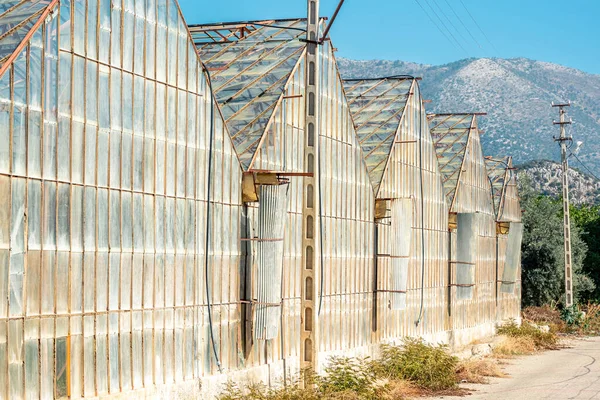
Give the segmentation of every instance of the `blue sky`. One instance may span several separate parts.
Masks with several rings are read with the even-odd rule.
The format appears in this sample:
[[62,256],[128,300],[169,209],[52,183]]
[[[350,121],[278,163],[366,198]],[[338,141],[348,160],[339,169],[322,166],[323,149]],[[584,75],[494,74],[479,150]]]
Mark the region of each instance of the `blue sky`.
[[[381,59],[411,61],[430,64],[442,64],[470,57],[500,57],[504,58],[523,57],[556,63],[580,69],[586,72],[600,74],[600,0],[572,0],[567,2],[556,0],[461,0],[450,0],[346,0],[330,34],[339,56],[356,59]],[[188,23],[221,22],[305,16],[305,0],[234,0],[218,1],[178,0]],[[444,31],[443,26],[436,17],[434,10],[464,49],[455,43],[451,44],[429,19],[419,4],[423,7]],[[320,16],[331,16],[337,4],[338,0],[321,0]],[[468,10],[483,32],[478,29],[466,10]],[[475,43],[470,34],[478,41],[482,48]],[[460,21],[469,29],[470,35]]]

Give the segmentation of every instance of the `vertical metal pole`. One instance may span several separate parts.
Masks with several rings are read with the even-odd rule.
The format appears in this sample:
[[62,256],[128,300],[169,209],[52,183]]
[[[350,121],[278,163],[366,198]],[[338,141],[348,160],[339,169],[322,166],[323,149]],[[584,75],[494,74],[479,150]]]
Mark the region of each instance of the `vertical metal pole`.
[[[318,79],[318,49],[317,45],[319,20],[318,16],[319,0],[307,0],[307,49],[305,59],[305,127],[304,160],[305,170],[313,175],[303,177],[303,255],[301,301],[302,314],[301,321],[301,342],[300,347],[301,369],[316,371],[318,347],[317,334],[317,308],[319,300],[317,290],[319,278],[316,245],[317,225],[317,193],[319,189],[315,178],[317,165],[318,127],[317,115],[318,103],[317,83]],[[303,375],[303,382],[305,386],[311,383],[305,381]]]
[[564,118],[566,114],[564,107],[570,106],[570,104],[553,104],[553,107],[559,107],[559,122],[552,123],[560,126],[560,137],[554,140],[560,143],[561,150],[562,172],[563,204],[564,219],[563,223],[564,233],[564,248],[565,270],[565,304],[568,308],[573,305],[572,281],[572,266],[571,253],[570,230],[569,192],[568,179],[568,164],[567,147],[566,142],[573,139],[566,136],[565,129],[565,125],[572,123]]

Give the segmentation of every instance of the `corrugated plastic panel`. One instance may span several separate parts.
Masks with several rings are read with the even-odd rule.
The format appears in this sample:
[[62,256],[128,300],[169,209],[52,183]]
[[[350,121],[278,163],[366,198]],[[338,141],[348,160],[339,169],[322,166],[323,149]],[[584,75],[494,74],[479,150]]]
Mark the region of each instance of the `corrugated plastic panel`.
[[471,128],[474,127],[474,115],[468,114],[459,114],[455,115],[438,115],[428,116],[430,127],[430,131],[433,139],[437,154],[440,170],[443,176],[443,180],[445,192],[449,200],[449,204],[452,204],[456,191],[460,175],[461,167],[465,156]]
[[521,245],[523,233],[523,227],[522,223],[512,222],[510,226],[507,243],[504,270],[502,275],[502,279],[501,291],[504,293],[513,293],[515,288],[515,284],[517,280],[517,274],[520,266],[521,254]]
[[410,257],[412,230],[411,223],[413,219],[413,203],[411,198],[391,200],[391,225],[392,241],[390,249],[391,267],[391,277],[390,281],[392,286],[388,289],[391,291],[391,309],[396,310],[404,309],[406,306],[406,297],[408,269]]
[[358,137],[375,191],[377,194],[392,147],[406,106],[414,79],[410,78],[387,78],[385,79],[351,80],[344,80],[344,86],[353,120]]
[[474,213],[460,213],[458,216],[456,266],[456,281],[454,282],[457,286],[457,298],[460,300],[472,298],[473,290],[473,286],[468,285],[475,285],[475,272],[476,258],[478,251],[477,245],[478,237],[478,215]]
[[[249,168],[277,105],[280,101],[287,83],[307,44],[299,40],[305,36],[306,21],[300,20],[283,21],[273,26],[263,25],[253,25],[253,30],[245,36],[233,42],[223,42],[207,43],[203,41],[198,42],[198,53],[211,72],[214,93],[219,103],[240,159],[244,168]],[[211,32],[208,27],[192,26],[192,37],[199,35],[193,30],[204,29],[202,33]]]
[[48,0],[5,0],[0,5],[0,67],[4,64],[6,60],[16,49],[25,38],[39,19],[45,10],[53,1]]
[[286,220],[288,184],[280,185],[261,185],[259,189],[259,200],[257,226],[256,273],[257,278],[255,299],[253,297],[254,307],[254,338],[260,340],[266,340],[273,339],[277,336],[280,323],[282,294],[284,229]]

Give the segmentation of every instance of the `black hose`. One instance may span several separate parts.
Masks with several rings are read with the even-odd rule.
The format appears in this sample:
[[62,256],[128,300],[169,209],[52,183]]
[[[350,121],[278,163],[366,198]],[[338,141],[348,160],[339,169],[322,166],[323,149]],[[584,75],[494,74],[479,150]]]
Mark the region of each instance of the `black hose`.
[[222,370],[216,346],[213,329],[212,312],[210,297],[209,272],[209,257],[210,235],[210,212],[211,190],[211,173],[213,150],[214,128],[214,104],[215,100],[212,95],[213,94],[211,77],[207,67],[203,63],[203,68],[206,73],[210,91],[210,128],[209,149],[208,166],[207,191],[206,231],[205,254],[205,282],[210,336],[212,347],[218,370],[221,374]]
[[423,316],[424,298],[424,287],[425,279],[424,281],[425,265],[425,246],[424,223],[424,201],[423,178],[422,151],[422,135],[423,129],[422,122],[422,103],[419,98],[420,107],[419,108],[419,169],[420,173],[421,217],[421,293],[419,317],[415,323],[417,327],[421,322]]

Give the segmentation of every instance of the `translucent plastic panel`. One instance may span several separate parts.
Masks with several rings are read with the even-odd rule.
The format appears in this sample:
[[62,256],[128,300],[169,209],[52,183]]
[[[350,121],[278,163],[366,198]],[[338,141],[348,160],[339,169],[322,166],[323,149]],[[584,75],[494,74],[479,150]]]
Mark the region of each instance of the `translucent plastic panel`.
[[71,129],[71,123],[70,119],[63,117],[59,117],[57,145],[57,160],[58,164],[57,175],[58,180],[67,181],[70,179],[70,160],[69,153],[70,155]]
[[504,293],[514,293],[517,278],[520,265],[521,251],[521,245],[523,233],[523,227],[522,223],[512,222],[510,227],[506,249],[505,264],[502,279],[501,291]]
[[61,50],[71,50],[71,28],[72,30],[71,22],[72,4],[72,0],[63,0],[60,4],[60,39],[59,41]]
[[410,251],[412,244],[412,234],[413,204],[412,199],[405,198],[403,199],[396,199],[391,201],[390,253],[391,263],[391,274],[390,278],[391,286],[391,308],[395,310],[405,309],[406,305],[406,295],[408,275],[408,269],[410,257]]
[[11,106],[10,101],[10,68],[0,79],[0,172],[6,173],[10,173],[10,110]]
[[494,203],[496,218],[498,220],[500,216],[499,214],[502,197],[505,184],[505,179],[507,175],[507,168],[509,167],[510,157],[500,158],[490,158],[486,157],[485,162],[486,170],[489,176],[492,189],[492,195]]
[[257,229],[258,239],[256,253],[256,258],[253,263],[256,267],[256,292],[251,297],[258,300],[254,307],[254,337],[259,340],[266,340],[275,338],[278,334],[281,309],[280,301],[281,297],[281,289],[283,274],[283,249],[285,225],[285,216],[288,198],[288,185],[261,185],[260,190],[260,201],[258,211]]
[[0,31],[4,32],[0,40],[0,64],[4,63],[5,59],[10,56],[30,31],[34,25],[39,19],[45,8],[50,4],[50,0],[35,0],[33,1],[24,1],[19,3],[12,8],[9,6],[14,3],[3,4],[3,7],[7,7],[6,12],[2,12],[0,16]]
[[477,255],[478,220],[477,214],[471,213],[460,213],[457,218],[456,257],[456,283],[457,287],[456,291],[458,299],[470,299],[472,296],[475,277],[475,271]]
[[434,143],[441,173],[444,179],[444,189],[451,203],[454,197],[458,181],[458,177],[466,151],[470,129],[475,120],[473,114],[458,114],[456,115],[436,115],[428,117],[431,135]]
[[26,105],[26,70],[27,66],[26,59],[26,52],[21,52],[13,64],[14,73],[13,88],[13,116],[12,139],[12,174],[25,175],[26,165]]
[[282,28],[280,33],[269,27],[258,27],[258,31],[271,29],[274,37],[280,35],[282,40],[264,41],[245,40],[227,48],[226,52],[217,45],[206,48],[200,48],[200,56],[210,68],[216,69],[211,75],[217,99],[220,103],[237,151],[246,169],[250,162],[278,100],[282,96],[284,87],[304,48],[304,43],[293,39],[304,35],[303,30],[290,30],[285,34]]
[[76,54],[85,55],[85,44],[86,12],[86,2],[78,1],[74,1],[73,30],[74,51]]

